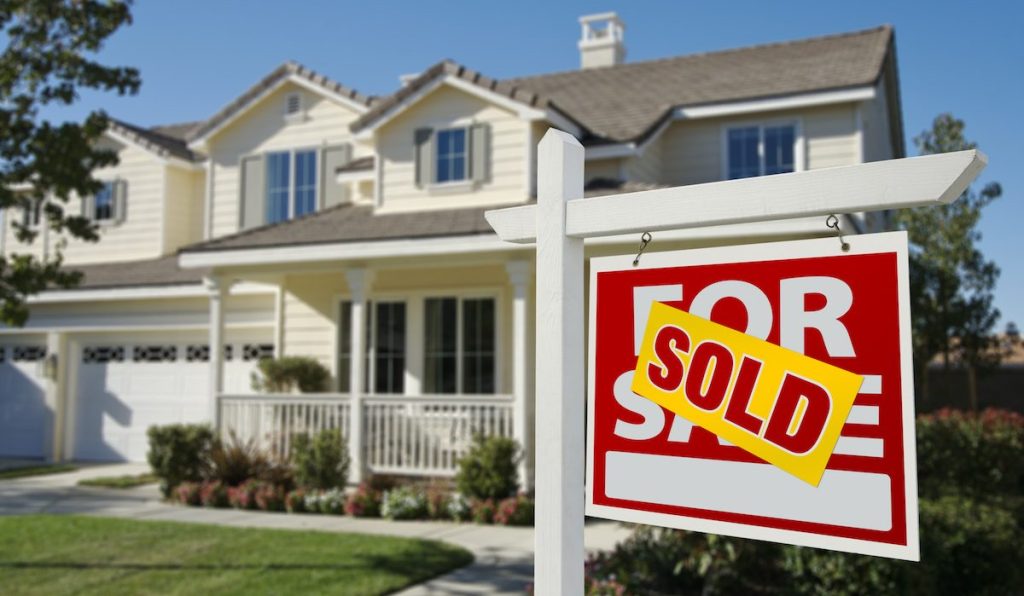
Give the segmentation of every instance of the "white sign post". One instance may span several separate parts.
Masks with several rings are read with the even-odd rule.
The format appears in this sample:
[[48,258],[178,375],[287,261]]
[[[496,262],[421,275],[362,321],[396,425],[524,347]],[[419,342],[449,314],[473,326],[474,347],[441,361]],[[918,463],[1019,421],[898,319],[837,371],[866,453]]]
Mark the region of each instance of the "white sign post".
[[502,241],[537,244],[536,397],[536,456],[535,591],[541,596],[583,594],[584,455],[585,451],[584,238],[870,211],[949,203],[961,194],[986,165],[986,157],[976,150],[745,179],[583,199],[584,148],[573,136],[557,130],[549,130],[538,146],[538,203],[531,205],[487,212],[487,219]]

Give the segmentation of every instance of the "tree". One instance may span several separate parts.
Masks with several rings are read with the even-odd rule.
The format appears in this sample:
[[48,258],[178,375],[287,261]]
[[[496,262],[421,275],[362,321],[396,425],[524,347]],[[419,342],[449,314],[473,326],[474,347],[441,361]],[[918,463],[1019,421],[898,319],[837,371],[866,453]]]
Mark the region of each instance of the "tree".
[[[91,196],[100,190],[103,184],[92,176],[95,169],[118,163],[116,153],[95,144],[108,127],[108,117],[101,111],[92,111],[80,122],[52,123],[40,115],[43,108],[68,106],[75,102],[81,89],[112,91],[120,95],[136,93],[141,81],[135,68],[106,66],[93,59],[108,37],[131,20],[128,0],[0,0],[0,28],[7,44],[0,56],[0,210],[12,223],[17,240],[32,243],[44,228],[56,235],[98,241],[96,227],[85,217],[68,213],[65,208],[71,196]],[[62,244],[58,244],[55,251],[40,258],[27,255],[0,255],[0,323],[21,326],[28,318],[27,297],[52,287],[72,287],[80,281],[80,274],[63,269]],[[39,208],[40,225],[35,228],[22,224],[20,213]]]
[[[999,268],[984,256],[976,244],[982,237],[977,228],[983,208],[1003,194],[1000,185],[993,181],[976,193],[969,187],[958,200],[946,205],[900,211],[896,217],[896,224],[908,232],[911,247],[910,258],[912,317],[914,353],[923,400],[928,400],[928,364],[940,354],[945,368],[949,370],[954,360],[963,365],[968,373],[971,408],[977,410],[976,372],[999,364],[1001,353],[995,348],[993,329],[1000,313],[993,305],[993,289],[999,275]],[[973,149],[977,146],[964,138],[964,122],[947,113],[935,118],[931,128],[913,139],[921,155]]]

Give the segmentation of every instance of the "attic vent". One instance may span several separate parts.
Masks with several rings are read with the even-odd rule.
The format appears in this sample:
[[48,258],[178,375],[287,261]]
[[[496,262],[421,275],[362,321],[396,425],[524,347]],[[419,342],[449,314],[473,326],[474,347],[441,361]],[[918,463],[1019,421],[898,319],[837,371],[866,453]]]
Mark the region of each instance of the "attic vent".
[[285,117],[300,115],[302,112],[302,97],[299,93],[288,94],[285,101]]

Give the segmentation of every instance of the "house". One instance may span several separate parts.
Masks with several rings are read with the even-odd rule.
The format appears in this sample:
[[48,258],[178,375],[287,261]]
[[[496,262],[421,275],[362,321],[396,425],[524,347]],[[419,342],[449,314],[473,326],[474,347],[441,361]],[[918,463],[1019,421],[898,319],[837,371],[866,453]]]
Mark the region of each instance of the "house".
[[[103,238],[99,244],[67,243],[66,263],[84,272],[82,287],[37,295],[27,327],[0,330],[0,456],[140,461],[146,454],[145,428],[156,423],[208,421],[284,450],[292,433],[331,425],[344,428],[359,472],[451,474],[455,458],[475,431],[513,436],[529,446],[532,435],[533,252],[498,240],[482,217],[485,210],[535,201],[536,144],[552,126],[575,135],[585,145],[587,194],[604,194],[855,164],[905,156],[893,30],[889,26],[818,38],[640,62],[626,62],[624,24],[612,13],[581,18],[580,70],[496,80],[448,60],[406,77],[391,95],[371,98],[295,63],[285,63],[202,122],[147,128],[115,121],[103,141],[119,151],[121,163],[97,174],[109,183],[102,193],[70,205],[98,222]],[[322,395],[254,396],[248,379],[259,357],[296,354],[316,358],[332,371],[332,393]],[[817,218],[656,234],[651,250],[827,235],[825,224]],[[37,217],[29,207],[10,211],[0,247],[6,254],[51,252],[62,239],[47,231],[30,247],[15,242],[9,221]],[[638,238],[612,237],[587,243],[589,256],[634,251]],[[884,227],[885,213],[846,217],[842,225],[852,233]]]

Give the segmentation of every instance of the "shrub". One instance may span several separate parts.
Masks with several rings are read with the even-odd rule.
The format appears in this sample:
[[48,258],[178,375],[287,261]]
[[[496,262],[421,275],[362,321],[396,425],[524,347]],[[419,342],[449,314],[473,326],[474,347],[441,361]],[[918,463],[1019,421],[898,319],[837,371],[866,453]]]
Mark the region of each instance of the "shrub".
[[497,505],[493,520],[497,524],[501,525],[524,526],[529,526],[534,524],[534,500],[522,494],[501,501]]
[[364,482],[349,496],[345,504],[345,513],[355,517],[379,517],[381,505],[380,498],[380,493]]
[[472,511],[469,501],[460,493],[453,493],[449,498],[447,502],[447,513],[448,517],[456,521],[467,521],[471,519]]
[[149,450],[147,456],[148,462],[154,473],[160,480],[160,487],[164,497],[169,497],[176,486],[185,481],[197,482],[202,479],[207,455],[211,447],[214,437],[212,429],[205,425],[183,424],[153,426],[148,429]]
[[317,497],[317,503],[319,512],[325,514],[340,515],[344,513],[347,500],[344,493],[341,489],[335,488],[319,493]]
[[439,520],[452,519],[450,512],[450,502],[452,497],[449,491],[440,486],[432,485],[427,488],[425,494],[427,505],[427,515],[430,519]]
[[252,376],[252,385],[254,390],[258,392],[289,393],[296,389],[303,393],[325,392],[330,373],[317,359],[301,356],[290,356],[273,359],[269,358],[261,359],[258,364],[258,373],[254,372]]
[[485,437],[478,435],[474,440],[473,447],[459,460],[456,482],[459,492],[472,499],[489,499],[498,500],[514,496],[518,490],[517,477],[517,466],[519,459],[519,448],[514,440],[502,437]]
[[285,511],[285,490],[280,486],[262,482],[257,485],[254,493],[254,497],[256,506],[259,510],[266,511]]
[[201,486],[198,482],[186,481],[178,484],[175,488],[174,493],[178,502],[184,505],[195,506],[200,504],[201,492]]
[[236,487],[250,480],[257,479],[266,474],[271,464],[266,456],[257,446],[254,440],[243,442],[232,432],[226,442],[219,439],[213,442],[213,446],[209,453],[207,473],[209,479],[219,481],[228,486]]
[[381,509],[382,516],[389,519],[399,520],[422,519],[428,517],[428,501],[425,492],[420,488],[413,486],[407,486],[394,489],[383,494]]
[[228,489],[224,484],[218,481],[203,482],[201,489],[200,498],[201,504],[205,507],[224,508],[229,506]]
[[470,502],[471,519],[476,523],[485,524],[489,524],[493,522],[494,516],[496,509],[496,502],[492,499],[478,499]]
[[237,509],[247,510],[256,508],[255,495],[256,491],[260,485],[259,481],[255,480],[249,480],[237,486],[231,487],[228,490],[229,505]]
[[311,438],[305,434],[294,436],[291,449],[291,460],[296,481],[301,488],[323,490],[334,488],[343,488],[347,482],[350,461],[345,443],[339,430],[329,428],[318,433]]
[[284,493],[289,492],[296,487],[294,470],[288,462],[282,461],[278,461],[268,458],[266,466],[257,478],[267,484],[281,488]]
[[305,501],[306,497],[306,492],[302,489],[296,489],[286,494],[285,499],[285,508],[290,513],[302,513],[306,511]]

